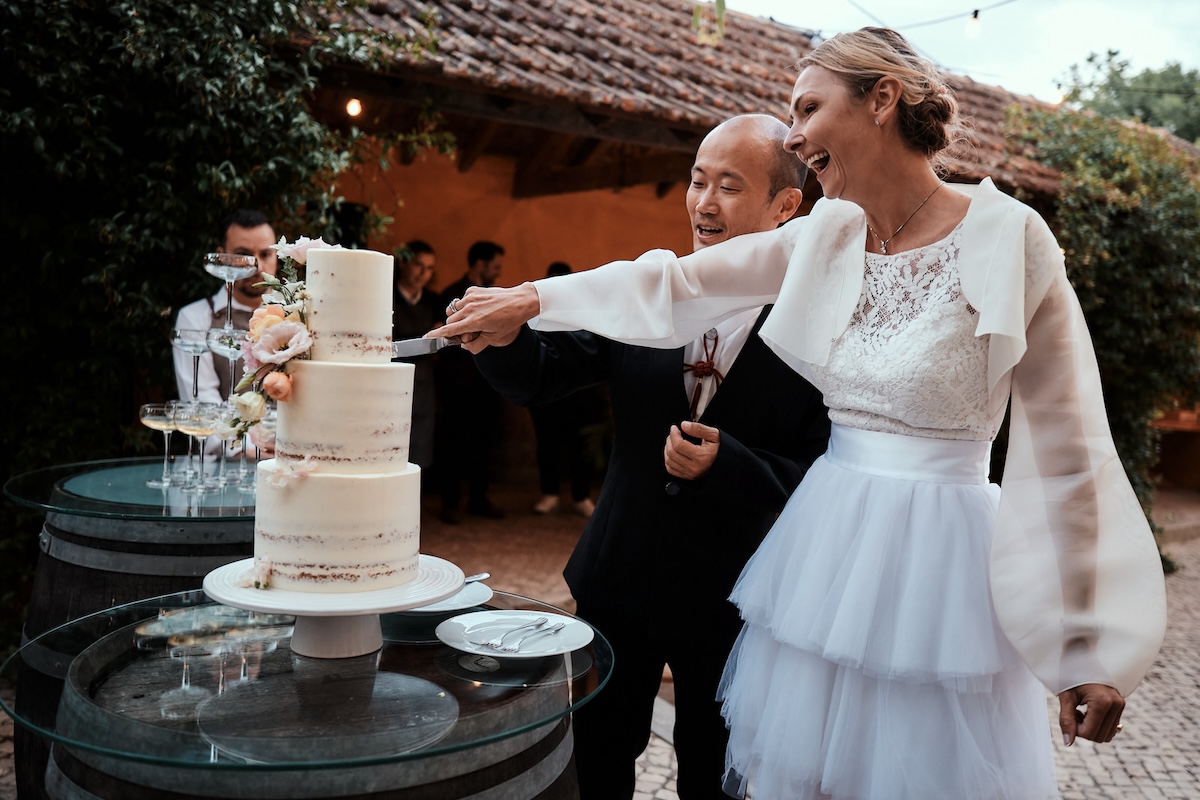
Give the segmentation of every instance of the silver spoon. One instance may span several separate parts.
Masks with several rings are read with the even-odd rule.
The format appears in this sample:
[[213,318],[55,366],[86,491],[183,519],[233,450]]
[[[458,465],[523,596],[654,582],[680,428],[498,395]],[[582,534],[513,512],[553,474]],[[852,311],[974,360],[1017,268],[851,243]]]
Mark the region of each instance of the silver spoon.
[[466,577],[464,580],[464,584],[468,584],[484,580],[490,577],[490,572],[480,572]]

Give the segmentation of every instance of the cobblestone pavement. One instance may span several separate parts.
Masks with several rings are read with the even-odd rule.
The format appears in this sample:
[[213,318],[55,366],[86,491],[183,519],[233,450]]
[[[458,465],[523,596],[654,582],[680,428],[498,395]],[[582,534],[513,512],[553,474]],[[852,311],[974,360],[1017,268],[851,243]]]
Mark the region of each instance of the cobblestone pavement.
[[[1057,733],[1057,703],[1047,697],[1048,724],[1053,735],[1059,786],[1065,800],[1135,800],[1139,798],[1200,800],[1200,537],[1177,541],[1168,536],[1162,549],[1182,567],[1167,578],[1169,621],[1166,640],[1151,672],[1130,699],[1124,717],[1124,730],[1112,744],[1096,746],[1083,740],[1066,749]],[[574,608],[560,573],[582,527],[582,520],[564,513],[541,516],[526,512],[537,495],[510,489],[493,497],[510,515],[500,522],[470,518],[460,526],[444,526],[431,514],[422,514],[422,551],[451,560],[468,572],[490,570],[492,588],[538,598],[569,610]],[[638,762],[638,781],[634,800],[676,800],[674,751],[670,743],[673,708],[660,698],[655,714],[655,736]],[[16,800],[12,750],[13,721],[0,713],[0,800]],[[11,708],[14,687],[0,680],[0,699]]]
[[[1181,568],[1167,577],[1168,627],[1165,642],[1151,671],[1129,699],[1122,718],[1124,729],[1110,745],[1097,745],[1081,740],[1068,749],[1057,738],[1055,746],[1058,781],[1064,800],[1127,800],[1131,798],[1200,798],[1200,537],[1186,541],[1168,541],[1162,548]],[[1057,703],[1047,704],[1056,735]]]

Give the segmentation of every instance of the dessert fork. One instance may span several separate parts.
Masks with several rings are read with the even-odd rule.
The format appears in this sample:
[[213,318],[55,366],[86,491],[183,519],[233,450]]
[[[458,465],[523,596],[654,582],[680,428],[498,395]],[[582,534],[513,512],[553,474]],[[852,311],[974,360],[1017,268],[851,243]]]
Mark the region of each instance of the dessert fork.
[[479,643],[479,646],[491,649],[500,649],[506,639],[513,634],[529,628],[539,628],[548,621],[548,617],[542,616],[526,624],[507,630],[502,634],[484,642]]
[[497,651],[508,653],[514,653],[519,651],[520,647],[529,640],[542,635],[554,635],[561,631],[565,626],[565,622],[559,622],[551,627],[532,631],[526,634],[510,645],[496,647]]

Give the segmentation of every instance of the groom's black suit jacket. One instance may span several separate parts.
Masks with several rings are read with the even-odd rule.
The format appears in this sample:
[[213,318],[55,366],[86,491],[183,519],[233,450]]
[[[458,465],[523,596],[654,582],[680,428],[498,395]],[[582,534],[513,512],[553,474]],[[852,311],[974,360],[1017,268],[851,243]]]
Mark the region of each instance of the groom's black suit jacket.
[[739,573],[814,460],[826,450],[830,425],[820,393],[775,356],[756,333],[767,313],[767,308],[699,420],[721,431],[717,458],[708,474],[694,482],[672,478],[664,467],[663,448],[671,426],[690,418],[683,377],[683,348],[664,350],[620,344],[588,333],[536,333],[525,327],[510,346],[488,349],[475,357],[481,372],[498,391],[519,405],[534,405],[560,398],[582,387],[609,380],[613,422],[613,448],[596,508],[563,574],[579,605],[633,611],[687,607],[694,610],[726,600]]

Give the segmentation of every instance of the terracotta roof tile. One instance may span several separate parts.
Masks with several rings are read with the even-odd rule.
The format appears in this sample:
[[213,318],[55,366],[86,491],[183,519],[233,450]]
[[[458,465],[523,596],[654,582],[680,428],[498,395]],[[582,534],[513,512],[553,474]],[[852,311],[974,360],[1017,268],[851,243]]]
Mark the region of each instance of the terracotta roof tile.
[[[751,112],[783,113],[789,99],[795,62],[811,49],[813,32],[730,11],[726,16],[726,36],[716,47],[698,43],[691,27],[693,0],[392,0],[373,3],[361,15],[371,26],[413,31],[421,14],[430,7],[437,11],[437,53],[419,60],[404,54],[397,58],[397,74],[435,73],[461,88],[482,88],[533,101],[573,105],[587,112],[627,116],[641,121],[667,123],[702,133],[732,114]],[[998,183],[1049,193],[1057,188],[1058,174],[1012,150],[1003,137],[1004,109],[1012,104],[1046,106],[1042,102],[960,76],[948,75],[964,114],[974,125],[972,142],[951,151],[953,175],[974,181],[990,174]]]

